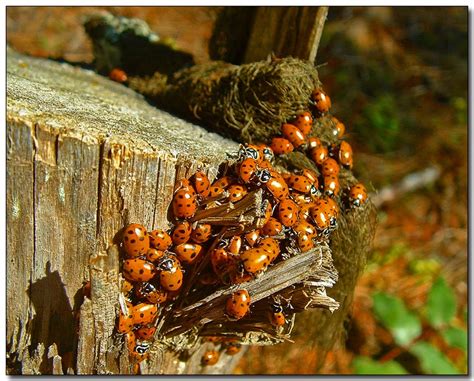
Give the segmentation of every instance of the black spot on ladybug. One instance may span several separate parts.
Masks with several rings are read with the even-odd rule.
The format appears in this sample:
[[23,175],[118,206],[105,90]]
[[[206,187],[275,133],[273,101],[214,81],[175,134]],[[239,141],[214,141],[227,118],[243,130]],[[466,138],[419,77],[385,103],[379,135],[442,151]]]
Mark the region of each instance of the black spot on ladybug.
[[133,234],[134,233],[131,229],[130,231],[129,229],[128,234]]
[[139,239],[140,241],[144,241],[144,237],[140,237]]
[[137,240],[133,239],[130,241],[132,244],[136,242],[136,241]]
[[140,313],[140,317],[143,318],[144,316],[144,314],[142,313]]

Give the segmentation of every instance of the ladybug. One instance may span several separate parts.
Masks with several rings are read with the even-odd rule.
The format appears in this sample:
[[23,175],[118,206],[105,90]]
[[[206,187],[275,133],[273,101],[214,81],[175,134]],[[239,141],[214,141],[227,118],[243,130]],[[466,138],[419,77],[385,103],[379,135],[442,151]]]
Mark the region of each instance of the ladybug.
[[239,178],[245,183],[249,183],[257,169],[257,164],[255,160],[251,158],[248,158],[243,161],[242,162],[239,167]]
[[299,114],[298,114],[296,118],[292,123],[294,125],[306,136],[307,135],[311,132],[313,120],[311,113],[307,111],[304,112]]
[[263,235],[268,236],[275,236],[279,235],[282,231],[283,230],[283,226],[281,222],[277,219],[273,217],[271,217],[267,223],[262,227],[261,231]]
[[135,295],[140,299],[144,299],[150,303],[155,304],[159,304],[164,303],[167,299],[167,295],[166,291],[165,291],[160,288],[155,287],[154,285],[150,283],[144,282],[139,285],[135,290]]
[[155,249],[156,248],[149,248],[145,256],[148,261],[154,263],[158,261],[162,256],[163,258],[164,253],[163,251]]
[[310,223],[304,220],[302,220],[292,229],[298,234],[305,234],[312,238],[316,237],[317,233],[316,228]]
[[144,342],[142,342],[137,344],[131,353],[131,356],[133,360],[137,362],[141,362],[148,358],[149,356],[148,349],[149,351],[149,344]]
[[269,257],[270,263],[274,261],[280,253],[280,249],[279,242],[273,238],[269,237],[265,237],[267,238],[262,239],[259,245],[258,244],[258,248],[262,249],[268,253]]
[[185,263],[190,264],[194,263],[199,257],[202,251],[202,246],[198,244],[190,243],[184,243],[174,247],[174,251],[180,261]]
[[278,214],[280,222],[285,226],[290,227],[294,226],[298,221],[298,216],[299,208],[297,204],[293,201],[289,199],[285,199],[280,202],[278,210]]
[[129,315],[125,315],[120,311],[117,324],[117,332],[122,333],[127,333],[133,330],[134,323],[133,315],[130,310],[128,314]]
[[319,138],[315,137],[309,137],[307,143],[307,147],[309,150],[320,147],[322,144]]
[[148,340],[153,339],[154,335],[156,331],[156,327],[152,326],[150,327],[146,326],[142,326],[135,331],[135,333],[138,338],[142,340]]
[[242,262],[245,270],[246,271],[251,274],[254,274],[260,271],[265,270],[270,263],[270,257],[268,252],[260,247],[255,248],[251,248],[243,252],[240,256]]
[[335,117],[331,117],[332,120],[335,125],[334,126],[333,135],[338,138],[341,139],[345,132],[345,125],[341,122]]
[[310,215],[310,209],[316,205],[312,202],[307,202],[301,205],[300,204],[300,209],[299,216],[300,220],[307,220]]
[[201,359],[201,364],[204,366],[210,366],[214,365],[218,362],[219,358],[219,352],[218,352],[214,350],[209,350],[211,351],[206,351],[203,355]]
[[260,231],[261,230],[257,229],[244,234],[246,235],[244,236],[247,243],[250,247],[253,247],[256,243],[260,236]]
[[191,224],[187,221],[177,222],[171,236],[173,244],[177,245],[188,242],[191,236],[192,230]]
[[165,290],[170,291],[176,291],[180,289],[182,285],[183,277],[183,273],[181,269],[180,262],[175,258],[171,256],[167,256],[162,258],[156,267],[160,270],[160,284]]
[[300,174],[308,179],[313,186],[314,184],[317,189],[318,185],[318,175],[312,170],[305,168],[300,173]]
[[182,178],[177,184],[175,187],[175,193],[179,190],[186,190],[190,192],[191,194],[195,196],[196,194],[196,192],[190,180],[185,178]]
[[274,153],[272,149],[268,146],[264,144],[260,144],[258,147],[261,162],[266,161],[270,163],[273,161],[274,157]]
[[124,260],[123,266],[123,272],[126,278],[131,281],[140,282],[145,282],[153,278],[156,273],[156,269],[154,265],[150,262],[146,260],[138,258]]
[[265,210],[265,214],[264,219],[262,222],[262,226],[266,223],[267,223],[270,218],[271,217],[273,212],[273,208],[271,204],[267,199],[266,201]]
[[312,98],[317,110],[321,113],[325,113],[328,112],[331,107],[331,100],[329,96],[324,92],[318,89],[315,89],[312,94]]
[[233,184],[235,185],[231,185],[228,189],[229,195],[228,201],[232,202],[236,202],[242,199],[247,193],[247,188],[243,185]]
[[271,309],[269,313],[269,318],[270,322],[273,326],[278,327],[285,325],[286,321],[285,314],[284,316],[283,310],[284,312],[283,306],[279,303],[274,302],[271,306]]
[[129,352],[131,353],[135,349],[136,343],[136,337],[135,332],[131,331],[125,334],[125,341]]
[[249,294],[247,290],[243,289],[235,292],[227,299],[226,306],[226,313],[229,318],[238,320],[242,318],[249,312],[250,302],[250,298]]
[[198,243],[202,243],[207,242],[210,238],[212,234],[212,226],[209,224],[205,224],[199,223],[196,227],[192,232],[191,234],[191,238],[193,242]]
[[122,282],[121,287],[121,292],[126,296],[131,292],[133,288],[133,284],[127,280],[125,278]]
[[210,182],[206,174],[202,171],[199,171],[194,174],[193,179],[194,177],[194,187],[199,195],[204,199],[210,196],[210,188],[211,187]]
[[276,155],[279,155],[291,153],[294,149],[293,145],[288,139],[280,137],[273,137],[271,143],[271,148]]
[[310,210],[311,216],[314,222],[317,229],[323,231],[337,227],[336,221],[336,217],[332,215],[332,213],[328,206],[319,204],[314,206]]
[[172,244],[172,239],[170,235],[166,232],[164,230],[158,229],[149,233],[150,239],[150,245],[154,248],[158,250],[164,251],[168,249]]
[[306,194],[310,192],[312,184],[310,180],[305,176],[301,175],[297,175],[291,174],[293,175],[290,175],[287,181],[289,187],[299,192]]
[[130,224],[125,228],[123,236],[123,246],[128,257],[134,258],[143,255],[145,255],[150,245],[150,240],[146,228],[139,224]]
[[333,175],[323,176],[323,185],[324,191],[327,195],[332,196],[337,196],[339,193],[340,189],[339,180],[337,176]]
[[225,176],[221,178],[216,180],[211,187],[210,196],[212,197],[216,197],[222,194],[225,190],[228,187],[232,184],[232,180],[229,176]]
[[239,236],[233,236],[231,239],[227,248],[227,251],[234,255],[238,255],[240,251],[242,243],[242,238]]
[[128,80],[128,77],[124,70],[117,68],[113,68],[109,73],[109,78],[115,82],[124,83]]
[[260,150],[258,146],[248,144],[244,146],[240,144],[240,146],[238,154],[240,160],[242,161],[248,158],[250,158],[256,161],[260,161],[261,159],[260,154]]
[[190,192],[188,188],[182,188],[175,193],[172,203],[174,216],[177,218],[189,218],[193,217],[197,209],[196,195]]
[[368,197],[367,192],[365,186],[361,183],[357,183],[350,188],[349,193],[349,197],[350,203],[354,206],[358,207],[365,203],[367,201]]
[[284,179],[278,173],[274,172],[273,173],[272,175],[270,172],[270,177],[268,181],[266,183],[266,187],[269,192],[272,193],[273,196],[279,200],[283,199],[288,198],[289,192],[288,186]]
[[321,145],[317,147],[312,149],[311,148],[310,155],[311,159],[316,163],[319,165],[323,165],[321,164],[329,157],[329,153],[327,147]]
[[299,248],[301,252],[306,252],[310,250],[314,247],[314,243],[311,236],[307,233],[303,231],[302,232],[298,232],[297,239],[297,243]]
[[337,176],[339,173],[340,169],[338,163],[334,159],[329,157],[325,159],[321,165],[321,171],[323,176],[333,175]]
[[338,158],[340,163],[344,166],[350,168],[352,168],[353,164],[353,153],[352,148],[348,142],[342,141],[339,146],[339,151]]
[[241,345],[237,343],[232,343],[225,346],[225,353],[232,356],[240,352],[241,349]]
[[289,140],[294,147],[297,148],[305,143],[305,136],[300,129],[299,129],[295,126],[291,124],[286,123],[282,125],[282,135],[288,140]]
[[140,303],[130,309],[132,310],[132,316],[134,325],[141,325],[152,324],[158,314],[158,307],[154,304],[144,303]]
[[211,265],[215,274],[219,276],[220,279],[224,279],[228,274],[236,268],[236,259],[223,248],[217,248],[212,250],[210,254]]
[[325,199],[317,202],[322,203],[323,201],[332,212],[334,216],[337,216],[339,213],[339,207],[336,201],[333,199],[329,197]]

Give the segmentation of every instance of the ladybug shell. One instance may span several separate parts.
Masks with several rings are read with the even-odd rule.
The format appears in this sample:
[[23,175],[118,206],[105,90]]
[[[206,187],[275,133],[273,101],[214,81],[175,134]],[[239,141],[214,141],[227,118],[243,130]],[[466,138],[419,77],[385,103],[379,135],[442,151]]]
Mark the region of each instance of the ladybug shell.
[[322,230],[326,229],[330,227],[330,217],[328,212],[326,208],[319,206],[314,206],[314,207],[310,209],[311,216],[317,228],[317,229]]
[[171,236],[173,243],[173,244],[177,245],[185,243],[189,240],[191,236],[192,230],[191,224],[187,221],[182,221],[184,222],[177,222]]
[[165,302],[167,298],[167,293],[163,290],[154,286],[153,284],[149,283],[143,283],[137,287],[136,287],[135,291],[135,295],[140,299],[146,299],[146,301],[152,304],[160,304]]
[[353,153],[352,148],[348,142],[342,141],[340,144],[339,149],[339,154],[338,156],[340,164],[349,168],[352,168],[353,162]]
[[180,180],[175,188],[175,192],[179,190],[186,190],[195,196],[196,194],[196,192],[194,188],[189,179],[184,178]]
[[314,248],[314,243],[312,240],[311,236],[306,233],[303,233],[298,235],[297,242],[298,242],[298,246],[301,252],[306,252]]
[[231,185],[228,189],[229,195],[228,201],[232,202],[236,202],[242,199],[247,193],[247,189],[246,187],[242,185],[234,184],[235,185]]
[[134,259],[128,259],[124,261],[123,266],[123,272],[126,278],[132,281],[139,282],[144,282],[149,280],[153,278],[156,273],[156,268],[152,263],[142,259],[136,258]]
[[124,279],[122,282],[121,288],[121,292],[126,296],[127,295],[132,291],[133,287],[132,282],[131,284],[128,280]]
[[158,307],[154,304],[143,303],[139,303],[131,309],[133,317],[133,321],[135,325],[144,325],[153,323],[154,320],[158,314]]
[[298,216],[299,208],[297,204],[293,201],[289,199],[284,199],[286,200],[281,201],[278,208],[279,212],[279,219],[282,224],[288,227],[294,226],[298,221]]
[[310,210],[314,205],[315,207],[315,203],[311,202],[309,202],[302,205],[300,205],[299,219],[302,220],[307,220],[311,213],[310,214]]
[[132,310],[130,310],[128,315],[122,315],[124,314],[120,311],[117,324],[117,332],[122,333],[127,333],[131,331],[132,331],[134,324],[133,315],[131,311]]
[[319,165],[323,165],[322,164],[328,157],[328,151],[327,147],[321,145],[321,146],[311,149],[310,154],[311,159],[316,163]]
[[201,359],[201,362],[203,366],[210,366],[214,365],[218,362],[219,358],[219,352],[218,352],[214,350],[209,350],[211,351],[206,351],[203,355]]
[[332,158],[328,158],[322,163],[321,167],[321,171],[323,175],[324,176],[333,175],[337,176],[339,173],[340,169],[338,163]]
[[345,125],[341,122],[335,117],[332,117],[332,121],[333,121],[335,125],[334,128],[334,133],[333,131],[334,136],[340,139],[344,135],[345,131]]
[[145,327],[141,327],[135,331],[136,337],[142,340],[149,340],[153,338],[156,331],[156,327],[152,326],[152,327],[143,326]]
[[318,200],[316,203],[322,204],[323,203],[330,209],[333,216],[336,217],[339,213],[339,207],[337,203],[331,198],[329,197],[323,200]]
[[183,277],[183,273],[180,267],[178,266],[170,270],[162,270],[160,273],[160,284],[165,290],[172,291],[176,291],[180,289],[182,285]]
[[230,241],[228,246],[227,249],[230,253],[234,255],[238,255],[240,251],[242,243],[242,238],[239,236],[233,236]]
[[270,312],[269,315],[269,319],[271,324],[276,327],[283,326],[286,322],[285,316],[283,312]]
[[221,248],[217,248],[212,251],[210,255],[211,264],[215,274],[221,277],[231,271],[235,267],[236,263],[236,258],[229,254],[225,249]]
[[280,137],[273,137],[271,143],[271,148],[276,155],[279,155],[291,153],[294,149],[293,145],[288,139]]
[[245,240],[250,247],[253,247],[256,243],[260,236],[260,230],[258,229],[249,232],[245,234]]
[[242,318],[248,313],[250,305],[250,297],[247,290],[240,290],[235,292],[227,299],[226,306],[226,312],[229,317],[237,320]]
[[212,226],[209,224],[198,224],[194,230],[192,231],[191,236],[192,241],[196,243],[202,243],[206,242],[211,238],[212,232]]
[[227,189],[233,182],[232,178],[229,176],[223,176],[215,181],[212,186],[216,186],[221,187],[225,189]]
[[324,188],[324,192],[328,195],[332,196],[336,196],[339,194],[340,190],[340,186],[338,177],[334,175],[327,175],[329,176],[324,176],[323,180]]
[[149,248],[146,254],[146,259],[150,262],[154,263],[156,262],[165,255],[163,251],[153,248]]
[[310,148],[310,150],[321,146],[322,144],[319,138],[315,137],[310,137],[309,139],[308,137],[307,146],[309,150]]
[[280,249],[279,242],[276,240],[270,237],[265,237],[267,238],[262,239],[258,246],[258,248],[262,249],[267,252],[269,256],[270,262],[273,262],[280,253]]
[[158,250],[164,251],[168,249],[172,244],[172,240],[169,234],[163,230],[159,229],[157,229],[149,233],[150,239],[150,245],[154,248]]
[[264,144],[260,144],[259,146],[258,144],[258,148],[260,156],[259,164],[260,164],[265,161],[269,162],[269,163],[273,161],[274,157],[274,153],[272,149],[268,146]]
[[241,348],[241,345],[239,344],[231,344],[227,346],[226,347],[225,353],[228,355],[232,355],[231,356],[236,354],[240,352]]
[[189,264],[194,263],[199,257],[202,251],[202,246],[198,244],[190,243],[184,243],[174,247],[174,251],[181,262]]
[[249,183],[255,172],[257,168],[257,164],[255,160],[251,158],[247,158],[240,164],[239,169],[239,176],[241,180],[245,183]]
[[360,206],[366,202],[368,197],[367,192],[365,187],[362,183],[358,183],[351,187],[349,191],[349,197],[351,201],[352,204],[356,206]]
[[273,211],[273,208],[269,201],[267,204],[265,210],[265,216],[263,221],[262,226],[267,223],[272,215]]
[[312,183],[311,182],[306,176],[300,175],[292,175],[288,178],[287,182],[290,188],[291,188],[297,191],[305,194],[310,192]]
[[196,196],[190,192],[186,189],[179,189],[175,194],[172,203],[174,215],[177,218],[189,218],[193,217],[196,211],[197,207]]
[[313,91],[312,96],[314,102],[317,109],[320,113],[324,113],[328,112],[331,107],[331,100],[329,96],[324,92],[320,90],[317,90]]
[[305,137],[301,130],[299,129],[295,126],[287,123],[282,125],[282,129],[281,130],[284,137],[289,140],[294,147],[297,148],[305,143]]
[[301,175],[305,177],[309,180],[311,184],[315,185],[317,188],[318,184],[318,175],[313,171],[309,169],[306,168],[301,171]]
[[126,72],[118,68],[115,68],[110,71],[109,76],[110,79],[117,82],[122,83],[126,82],[128,79]]
[[281,232],[283,228],[282,222],[281,224],[280,221],[273,217],[271,217],[267,223],[262,227],[261,231],[263,235],[268,236],[275,236],[281,233]]
[[307,112],[300,113],[293,122],[292,124],[299,128],[302,133],[306,136],[307,135],[311,132],[313,120],[312,116],[310,112],[306,111]]
[[150,245],[150,241],[149,236],[146,230],[142,225],[138,224],[130,224],[124,229],[123,238],[123,243],[125,251],[128,257],[134,258],[143,255],[145,255]]
[[311,238],[314,238],[317,234],[316,228],[313,225],[308,222],[304,220],[302,220],[292,229],[299,235],[307,235]]
[[271,192],[274,197],[280,200],[287,198],[289,194],[289,191],[288,186],[285,181],[281,176],[274,174],[273,174],[269,181],[266,184],[267,189]]
[[194,186],[197,192],[197,193],[201,195],[201,197],[205,198],[209,197],[210,193],[210,189],[211,185],[209,180],[206,174],[202,171],[199,171],[194,174]]
[[133,352],[134,349],[136,345],[136,336],[134,332],[133,331],[126,333],[125,338],[126,344],[129,351],[129,352]]
[[242,253],[240,257],[243,263],[245,269],[248,273],[253,274],[257,272],[265,269],[270,263],[270,257],[269,253],[262,248],[258,247],[259,248],[252,248],[247,250]]

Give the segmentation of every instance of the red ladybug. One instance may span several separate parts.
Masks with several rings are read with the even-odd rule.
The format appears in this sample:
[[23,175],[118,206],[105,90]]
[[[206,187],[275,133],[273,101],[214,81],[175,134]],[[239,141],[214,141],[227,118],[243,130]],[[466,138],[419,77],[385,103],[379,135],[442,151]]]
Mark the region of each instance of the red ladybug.
[[345,132],[345,125],[341,122],[335,117],[333,117],[331,118],[334,124],[334,128],[333,133],[335,137],[342,138]]
[[201,364],[204,366],[210,366],[214,365],[218,362],[219,358],[219,352],[218,352],[214,350],[209,350],[211,351],[206,351],[203,355],[201,359]]
[[250,305],[250,298],[249,294],[247,290],[243,289],[235,292],[227,299],[226,306],[226,313],[230,318],[238,320],[244,317],[248,313]]
[[285,325],[286,321],[286,319],[283,310],[284,312],[283,306],[279,303],[274,303],[271,305],[271,309],[269,313],[269,318],[270,322],[273,326],[278,327]]
[[280,137],[273,137],[272,140],[271,144],[271,148],[276,155],[279,155],[291,153],[294,149],[293,145],[288,139]]
[[269,253],[262,248],[259,247],[255,248],[251,248],[243,252],[240,256],[240,258],[243,264],[244,268],[248,273],[253,274],[257,273],[257,272],[265,270],[270,263],[270,258]]
[[331,100],[329,96],[324,92],[318,89],[315,89],[312,94],[312,98],[317,109],[320,113],[324,113],[328,112],[331,107]]
[[322,144],[319,138],[315,137],[309,137],[307,143],[307,148],[310,150],[314,148],[316,148],[322,145]]
[[294,125],[301,130],[301,131],[305,136],[309,134],[311,132],[313,120],[311,113],[307,111],[304,112],[299,114],[293,122]]
[[324,191],[327,195],[332,196],[336,196],[339,194],[340,190],[340,186],[338,177],[335,175],[328,175],[323,177],[323,185]]
[[228,201],[231,202],[236,202],[240,200],[246,195],[247,195],[247,189],[244,185],[234,184],[235,185],[231,185],[228,189],[229,195]]
[[329,197],[327,199],[317,201],[320,203],[323,203],[323,201],[332,212],[334,216],[337,216],[339,213],[339,207],[336,201],[333,199]]
[[266,183],[266,187],[269,192],[276,198],[280,200],[287,198],[289,194],[288,186],[282,176],[275,172],[271,173],[270,171],[270,178]]
[[232,356],[240,352],[241,348],[241,345],[237,343],[232,343],[224,346],[225,350],[225,353]]
[[266,161],[270,163],[273,161],[274,157],[274,153],[272,149],[268,146],[264,144],[260,144],[259,146],[258,144],[258,148],[260,156],[260,160],[259,164],[262,164],[263,161]]
[[268,253],[270,263],[274,261],[278,256],[280,253],[280,249],[279,242],[275,239],[270,237],[266,237],[259,242],[258,248],[262,249]]
[[152,326],[150,327],[146,326],[142,326],[135,331],[136,336],[140,339],[143,340],[149,340],[153,339],[154,335],[156,331],[156,327]]
[[368,197],[367,192],[365,186],[361,183],[357,183],[350,188],[349,193],[349,199],[351,204],[357,207],[361,206],[363,204],[367,201]]
[[125,278],[122,282],[121,286],[121,290],[122,294],[126,296],[131,292],[133,288],[133,284],[127,280]]
[[353,153],[352,148],[348,142],[342,141],[339,146],[339,151],[338,155],[339,161],[343,166],[350,168],[352,168],[353,164]]
[[168,291],[176,291],[180,289],[182,285],[183,277],[183,273],[181,269],[180,263],[178,259],[171,256],[166,256],[161,259],[157,266],[160,271],[159,278],[160,276],[160,283],[163,288]]
[[299,129],[295,126],[291,124],[286,123],[282,125],[282,135],[288,140],[289,140],[294,147],[297,148],[305,143],[305,137],[301,130]]
[[210,197],[216,197],[223,193],[232,183],[232,179],[228,176],[225,176],[221,178],[216,180],[211,187]]
[[261,229],[262,234],[266,236],[275,236],[279,235],[282,231],[283,229],[282,223],[277,219],[273,217],[272,216],[269,220]]
[[311,148],[310,155],[311,159],[316,163],[320,165],[327,159],[329,154],[328,151],[327,147],[321,145],[317,147],[312,149]]
[[202,246],[198,244],[190,243],[184,243],[174,247],[174,251],[180,261],[187,264],[191,264],[195,262],[200,256],[202,251]]
[[211,188],[210,182],[206,174],[202,171],[199,171],[194,174],[193,179],[194,177],[194,185],[195,189],[200,196],[205,199],[205,198],[209,197],[210,193],[210,186]]
[[189,218],[193,217],[197,209],[196,196],[186,188],[182,188],[175,193],[172,203],[174,215],[177,218]]
[[323,176],[333,175],[337,176],[339,173],[340,169],[338,163],[332,158],[327,158],[321,165],[321,171]]
[[239,178],[245,183],[249,183],[254,175],[256,170],[257,170],[257,164],[255,160],[251,158],[248,158],[243,161],[242,162],[239,167]]
[[250,247],[253,247],[256,243],[258,240],[260,236],[260,229],[256,229],[245,234],[245,236],[244,236],[247,243]]
[[146,259],[150,262],[154,263],[158,261],[160,258],[164,256],[164,252],[156,249],[154,248],[149,248],[146,254]]
[[146,228],[139,224],[129,224],[124,230],[123,239],[123,243],[125,251],[128,257],[132,258],[140,256],[145,255],[150,245],[150,240]]
[[310,192],[312,184],[310,180],[305,176],[292,174],[293,175],[290,175],[287,181],[288,186],[293,189],[299,192],[306,194]]
[[262,225],[264,225],[270,218],[273,212],[273,208],[270,202],[267,200],[265,207],[265,214],[263,222],[262,220]]
[[183,221],[181,222],[177,222],[174,229],[173,230],[171,237],[174,244],[177,245],[188,242],[191,236],[192,231],[191,224],[187,221]]
[[127,333],[133,330],[134,323],[133,315],[130,310],[128,315],[123,315],[122,311],[120,311],[117,324],[117,331],[120,333]]
[[127,279],[137,282],[145,282],[153,278],[156,273],[156,269],[154,265],[150,262],[146,260],[138,258],[124,260],[123,266],[123,273]]
[[193,242],[198,243],[202,243],[207,242],[210,238],[212,234],[212,226],[209,224],[201,224],[200,222],[192,232],[191,234],[191,238]]
[[150,239],[150,245],[154,248],[163,251],[167,250],[172,244],[172,239],[168,233],[161,229],[157,229],[149,233]]
[[114,81],[121,83],[125,83],[128,79],[128,77],[124,70],[117,68],[115,68],[111,70],[109,74],[109,78]]
[[318,204],[314,206],[310,209],[311,216],[314,222],[317,229],[323,231],[337,227],[336,226],[336,217],[332,213],[330,209],[327,205]]
[[240,162],[248,158],[255,160],[257,162],[261,160],[259,147],[251,144],[246,144],[245,146],[243,145],[240,146],[238,154]]
[[240,251],[242,244],[242,238],[239,236],[233,236],[230,241],[228,246],[227,247],[227,251],[234,255],[238,255]]
[[141,325],[152,324],[158,315],[158,308],[155,304],[143,303],[139,303],[131,309],[133,318],[134,325]]
[[135,287],[135,294],[138,299],[145,300],[150,303],[155,304],[159,304],[164,303],[167,299],[167,292],[158,287],[155,287],[152,283],[144,282]]
[[210,254],[211,265],[215,274],[223,281],[227,280],[227,276],[237,268],[237,258],[222,248],[217,248],[212,250]]
[[134,332],[132,331],[130,332],[128,332],[125,336],[125,340],[128,350],[130,353],[133,352],[134,349],[136,345],[136,336]]
[[305,177],[309,180],[312,185],[315,185],[316,189],[318,186],[318,175],[312,170],[306,168],[301,171],[301,175]]
[[279,219],[281,223],[285,226],[290,227],[294,226],[298,221],[298,217],[299,207],[295,202],[290,199],[285,199],[280,202],[278,210]]

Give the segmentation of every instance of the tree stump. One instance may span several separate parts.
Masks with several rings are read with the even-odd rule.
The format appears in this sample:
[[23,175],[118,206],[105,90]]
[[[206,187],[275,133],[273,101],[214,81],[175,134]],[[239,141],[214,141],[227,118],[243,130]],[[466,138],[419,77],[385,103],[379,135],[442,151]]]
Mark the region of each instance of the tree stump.
[[[8,50],[7,57],[7,345],[8,373],[35,374],[128,374],[130,369],[124,344],[113,335],[119,289],[119,258],[113,242],[115,234],[129,222],[139,222],[150,228],[167,228],[167,209],[172,197],[175,181],[202,167],[211,179],[215,177],[219,164],[226,159],[226,152],[236,150],[236,144],[150,106],[140,95],[95,73],[56,62],[24,56]],[[175,353],[163,347],[154,347],[154,359],[142,373],[199,373],[209,371],[199,365],[199,360],[180,360]],[[239,357],[224,356],[211,372],[228,373]],[[85,281],[91,281],[91,298],[83,297],[82,286]]]

